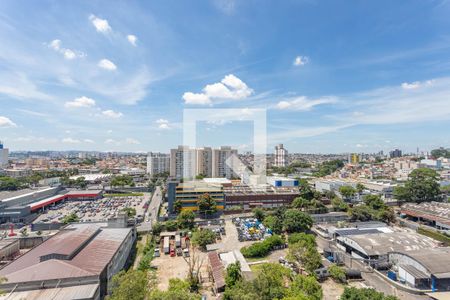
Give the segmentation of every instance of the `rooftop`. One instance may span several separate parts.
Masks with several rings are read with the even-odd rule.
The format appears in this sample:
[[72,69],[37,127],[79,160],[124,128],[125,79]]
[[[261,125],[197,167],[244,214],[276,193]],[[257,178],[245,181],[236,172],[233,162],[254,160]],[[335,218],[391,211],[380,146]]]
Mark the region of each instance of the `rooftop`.
[[30,281],[40,281],[85,276],[98,276],[105,268],[129,233],[132,228],[104,228],[99,224],[73,224],[60,231],[55,235],[10,263],[0,270],[0,276],[7,278],[9,284]]
[[450,225],[450,203],[446,202],[424,202],[419,204],[411,203],[404,204],[401,208],[401,212],[405,214],[417,217],[422,217],[427,219],[436,221]]
[[25,196],[32,195],[39,192],[49,191],[55,188],[47,187],[47,188],[35,189],[24,189],[16,191],[4,191],[0,192],[0,200],[3,201],[9,201]]
[[433,275],[438,278],[446,278],[450,277],[450,247],[441,247],[439,248],[432,248],[406,252],[398,251],[398,252],[408,256],[419,262],[421,264]]
[[438,243],[432,239],[412,232],[392,232],[390,233],[380,233],[364,234],[341,237],[337,239],[349,239],[353,241],[366,252],[366,254],[370,256],[379,255],[384,255],[389,252],[412,251],[423,249],[437,248]]

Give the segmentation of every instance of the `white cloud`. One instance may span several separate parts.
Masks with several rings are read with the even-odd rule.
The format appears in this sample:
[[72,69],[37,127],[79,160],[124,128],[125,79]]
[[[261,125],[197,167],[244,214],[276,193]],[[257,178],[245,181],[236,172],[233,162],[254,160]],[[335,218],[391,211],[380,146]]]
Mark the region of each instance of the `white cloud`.
[[121,144],[117,141],[113,139],[107,139],[106,141],[105,139],[105,144],[114,144],[118,145]]
[[112,31],[112,29],[106,19],[102,19],[92,14],[91,14],[89,18],[89,19],[92,23],[98,32],[106,34]]
[[121,117],[124,115],[120,112],[116,112],[112,110],[104,110],[103,112],[102,110],[102,115],[103,115],[107,117],[116,119]]
[[125,142],[128,144],[132,144],[136,145],[141,144],[138,140],[131,138],[126,138]]
[[5,72],[0,74],[0,94],[5,94],[11,97],[22,99],[43,100],[47,101],[53,99],[53,97],[40,91],[33,81],[28,78],[26,74],[22,73],[17,73]]
[[309,58],[306,56],[298,56],[294,59],[293,64],[295,66],[302,66],[308,63],[309,62]]
[[92,107],[96,105],[96,104],[95,100],[92,99],[84,96],[77,98],[72,101],[66,102],[65,105],[66,108],[75,108]]
[[0,128],[4,128],[17,127],[17,125],[11,120],[7,117],[3,116],[0,116]]
[[301,97],[297,97],[284,100],[279,102],[276,106],[278,109],[283,110],[309,111],[310,110],[315,106],[324,104],[328,104],[335,103],[338,101],[336,97],[324,97],[316,99],[308,99],[308,98],[304,96],[299,96]]
[[420,82],[416,81],[416,82],[409,83],[405,82],[401,85],[403,89],[416,89],[420,87]]
[[127,40],[134,46],[138,45],[136,44],[137,42],[137,37],[134,35],[130,35],[132,34],[128,35],[127,36]]
[[95,143],[94,142],[94,141],[90,139],[84,139],[83,142],[91,144]]
[[98,64],[99,67],[110,71],[113,71],[117,69],[117,66],[111,61],[107,59],[103,59],[99,61]]
[[61,40],[57,39],[51,41],[48,45],[48,47],[59,53],[63,55],[65,59],[70,60],[72,60],[76,58],[82,58],[86,56],[86,54],[80,51],[74,50],[67,48],[63,48],[61,45]]
[[244,99],[252,95],[254,91],[250,88],[240,79],[233,74],[229,74],[222,79],[221,82],[210,84],[205,86],[202,93],[185,92],[182,97],[186,104],[201,105],[211,105],[215,101],[219,102],[226,100],[237,100]]
[[80,140],[71,138],[70,137],[68,138],[63,138],[62,141],[63,143],[72,144],[76,144],[80,143]]
[[163,118],[157,120],[154,122],[158,124],[158,128],[160,129],[167,130],[172,128],[172,127],[169,121],[165,119],[161,119]]

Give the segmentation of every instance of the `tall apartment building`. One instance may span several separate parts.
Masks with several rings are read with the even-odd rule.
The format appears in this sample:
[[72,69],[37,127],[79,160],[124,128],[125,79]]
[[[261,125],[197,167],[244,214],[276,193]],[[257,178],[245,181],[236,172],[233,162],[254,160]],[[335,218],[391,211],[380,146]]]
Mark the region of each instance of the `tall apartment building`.
[[150,152],[147,157],[147,173],[151,176],[162,173],[169,172],[170,166],[170,157],[168,154],[158,153],[154,153]]
[[9,150],[6,148],[4,148],[3,144],[0,140],[0,168],[7,168],[8,166]]
[[402,157],[402,151],[398,149],[396,149],[389,152],[390,159],[391,158],[395,158]]
[[170,160],[170,176],[176,178],[194,178],[198,175],[202,175],[206,177],[222,177],[231,178],[237,176],[232,172],[231,168],[226,165],[226,160],[234,154],[237,156],[237,150],[230,147],[224,146],[218,149],[213,149],[209,147],[199,148],[190,148],[186,146],[179,146],[175,149],[171,149]]
[[237,159],[237,150],[232,148],[228,146],[223,146],[218,149],[214,149],[212,155],[212,177],[218,177],[222,178],[224,177],[230,179],[239,175],[234,172],[230,166],[226,163],[229,158],[233,159]]
[[283,144],[279,144],[275,146],[274,159],[274,166],[277,167],[283,167],[287,166],[288,162],[288,152],[285,148],[284,150]]

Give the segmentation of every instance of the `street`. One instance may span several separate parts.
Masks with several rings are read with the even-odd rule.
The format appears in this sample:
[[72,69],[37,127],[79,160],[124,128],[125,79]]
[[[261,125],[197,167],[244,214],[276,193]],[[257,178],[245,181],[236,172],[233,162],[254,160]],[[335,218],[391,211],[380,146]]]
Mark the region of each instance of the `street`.
[[[151,230],[152,226],[153,223],[157,221],[158,216],[158,211],[160,204],[161,206],[162,198],[162,193],[161,189],[158,185],[153,193],[149,206],[144,216],[144,222],[137,226],[137,231],[140,232],[147,232]],[[144,194],[148,197],[149,195],[148,193]]]

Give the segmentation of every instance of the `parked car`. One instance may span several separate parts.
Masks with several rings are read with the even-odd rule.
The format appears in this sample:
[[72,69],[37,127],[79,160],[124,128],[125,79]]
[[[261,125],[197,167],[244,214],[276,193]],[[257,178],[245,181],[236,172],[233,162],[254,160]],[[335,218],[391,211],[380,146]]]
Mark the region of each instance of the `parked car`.
[[183,250],[183,256],[185,257],[189,257],[190,256],[189,251],[190,250],[186,248],[184,249]]

